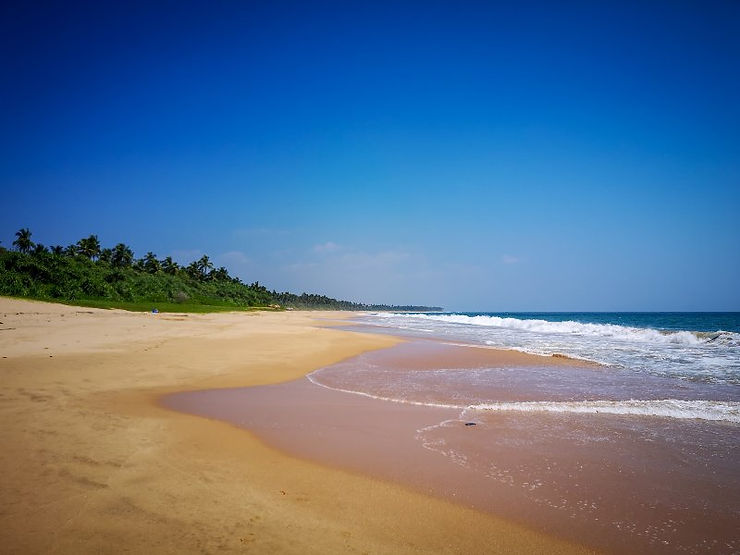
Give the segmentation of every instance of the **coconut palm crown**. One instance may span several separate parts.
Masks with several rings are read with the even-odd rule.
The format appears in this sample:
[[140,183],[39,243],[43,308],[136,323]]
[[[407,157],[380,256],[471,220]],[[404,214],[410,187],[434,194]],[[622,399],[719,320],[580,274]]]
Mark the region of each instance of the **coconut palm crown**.
[[31,238],[32,232],[27,228],[22,228],[15,233],[16,239],[13,244],[18,250],[23,253],[27,253],[31,251],[35,245]]

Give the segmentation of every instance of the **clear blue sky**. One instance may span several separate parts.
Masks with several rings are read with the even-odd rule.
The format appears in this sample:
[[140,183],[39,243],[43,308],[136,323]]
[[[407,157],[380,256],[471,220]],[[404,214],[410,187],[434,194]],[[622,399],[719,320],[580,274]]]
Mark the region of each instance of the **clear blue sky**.
[[318,292],[341,298],[373,302],[440,304],[454,310],[740,310],[740,2],[433,2],[414,3],[275,3],[271,2],[118,4],[6,6],[0,14],[3,82],[0,92],[0,184],[2,195],[2,244],[8,246],[19,227],[30,227],[37,242],[65,245],[96,232],[105,246],[126,241],[141,257],[149,250],[187,262],[205,252],[238,276],[281,290]]

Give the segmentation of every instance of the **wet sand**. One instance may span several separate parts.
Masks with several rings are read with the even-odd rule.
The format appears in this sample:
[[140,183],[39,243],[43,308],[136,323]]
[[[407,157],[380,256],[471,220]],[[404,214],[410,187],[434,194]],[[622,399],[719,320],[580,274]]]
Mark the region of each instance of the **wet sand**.
[[326,313],[241,313],[202,315],[147,314],[99,310],[0,298],[0,441],[4,447],[0,452],[0,543],[3,552],[16,553],[166,553],[217,552],[296,553],[428,553],[581,553],[584,549],[508,521],[439,499],[390,481],[301,458],[269,446],[251,432],[221,422],[165,409],[156,402],[161,396],[176,392],[272,384],[294,380],[313,370],[364,352],[394,345],[395,339],[323,328],[324,320],[346,315]]
[[[618,553],[671,553],[676,552],[731,553],[739,545],[737,527],[740,490],[736,462],[737,426],[712,423],[628,416],[495,413],[391,402],[338,390],[372,391],[376,397],[388,398],[398,394],[398,382],[411,372],[424,372],[431,382],[416,380],[411,400],[429,405],[452,403],[455,399],[433,382],[440,368],[466,370],[500,366],[531,379],[503,380],[501,387],[489,388],[485,394],[503,401],[565,398],[573,392],[543,390],[537,378],[544,373],[567,373],[574,382],[602,379],[604,368],[578,361],[537,357],[516,352],[445,345],[429,341],[418,341],[371,353],[315,373],[311,379],[300,379],[289,383],[252,388],[194,392],[167,396],[162,403],[175,409],[223,420],[250,430],[276,449],[317,462],[391,481],[424,493],[512,520],[563,539],[584,543],[595,549]],[[362,375],[352,375],[355,366],[369,369]],[[457,391],[466,399],[476,392]]]

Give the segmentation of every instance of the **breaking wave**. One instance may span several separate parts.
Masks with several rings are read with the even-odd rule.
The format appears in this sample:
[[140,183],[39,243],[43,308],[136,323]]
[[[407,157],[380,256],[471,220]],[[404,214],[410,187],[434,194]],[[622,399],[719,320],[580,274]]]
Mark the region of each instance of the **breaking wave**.
[[674,331],[632,327],[613,324],[601,324],[572,321],[550,321],[538,319],[524,319],[484,315],[472,316],[457,314],[394,314],[387,317],[435,321],[450,324],[456,324],[532,332],[542,334],[555,334],[585,337],[599,337],[632,342],[694,346],[710,343],[727,346],[740,346],[740,334],[721,330],[714,332],[690,331]]

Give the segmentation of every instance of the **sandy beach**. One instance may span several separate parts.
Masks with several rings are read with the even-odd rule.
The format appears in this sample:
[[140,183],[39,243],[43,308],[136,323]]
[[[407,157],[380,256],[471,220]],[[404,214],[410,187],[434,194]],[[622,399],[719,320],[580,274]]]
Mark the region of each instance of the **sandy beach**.
[[[386,349],[370,351],[289,382],[258,386],[184,392],[164,396],[160,402],[172,409],[230,423],[254,434],[278,450],[303,459],[382,480],[467,507],[609,553],[733,553],[737,538],[736,517],[737,486],[732,425],[691,419],[647,418],[632,415],[563,413],[557,400],[571,396],[574,387],[612,380],[611,372],[603,366],[561,357],[548,357],[434,340],[411,339]],[[491,400],[511,406],[507,409],[475,408],[475,400]],[[536,407],[553,407],[555,411],[531,410],[532,398]],[[622,374],[618,387],[626,385]]]
[[436,552],[463,553],[488,552],[572,553],[586,550],[499,518],[432,497],[372,477],[293,457],[266,445],[249,432],[221,422],[175,412],[156,403],[165,393],[270,384],[293,380],[313,370],[369,350],[391,346],[399,341],[391,337],[330,329],[326,324],[344,315],[335,313],[236,313],[195,315],[153,314],[98,310],[3,298],[0,302],[0,409],[2,413],[0,472],[2,551],[30,553],[145,552],[365,552],[369,553]]

